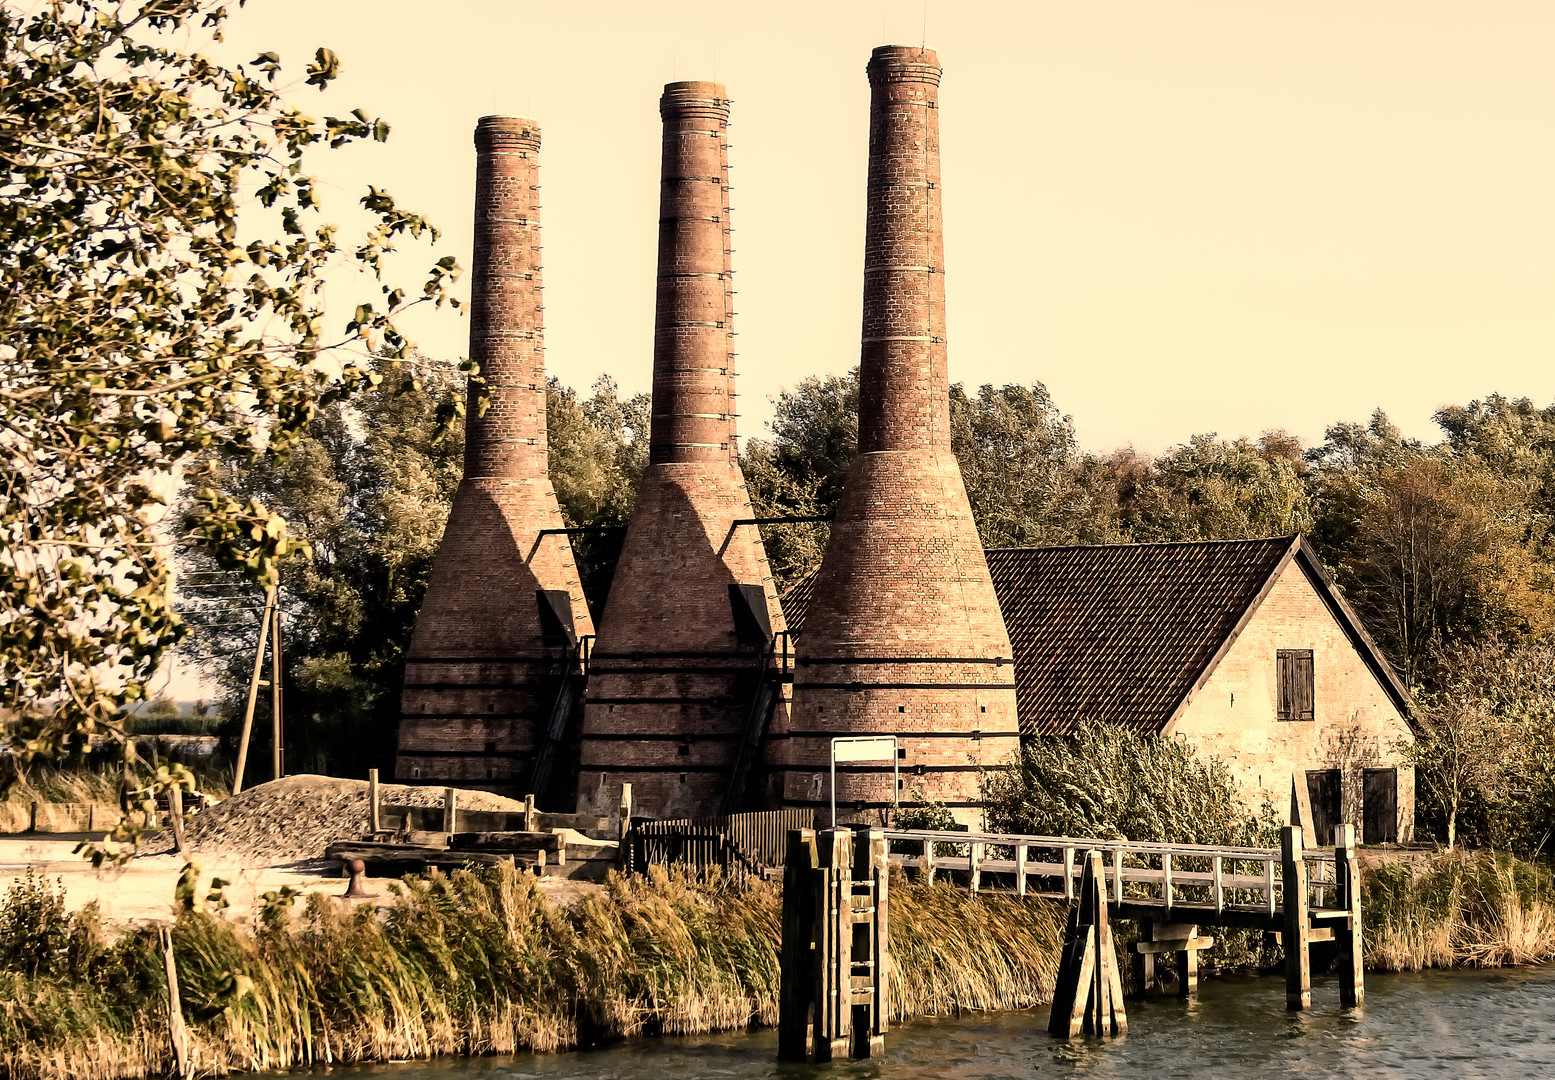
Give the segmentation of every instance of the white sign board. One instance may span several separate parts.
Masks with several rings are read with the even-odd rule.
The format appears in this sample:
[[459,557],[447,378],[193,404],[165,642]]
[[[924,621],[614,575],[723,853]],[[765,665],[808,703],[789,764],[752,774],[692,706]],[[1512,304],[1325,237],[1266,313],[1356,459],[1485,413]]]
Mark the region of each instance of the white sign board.
[[858,739],[840,738],[834,740],[834,760],[839,763],[892,760],[896,760],[896,738],[891,736]]
[[835,828],[837,824],[836,799],[836,768],[838,763],[889,761],[893,764],[893,792],[891,802],[894,806],[900,788],[897,741],[895,736],[858,736],[832,738],[831,743],[831,825]]

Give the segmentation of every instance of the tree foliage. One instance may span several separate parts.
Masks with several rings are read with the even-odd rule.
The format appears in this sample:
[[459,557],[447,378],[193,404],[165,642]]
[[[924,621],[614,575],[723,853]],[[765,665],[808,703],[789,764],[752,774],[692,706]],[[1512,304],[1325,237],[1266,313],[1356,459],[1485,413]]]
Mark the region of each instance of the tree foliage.
[[[56,0],[25,11],[0,7],[0,277],[0,454],[5,458],[0,523],[0,705],[22,718],[16,744],[23,757],[53,752],[93,729],[117,730],[120,705],[144,696],[147,681],[184,630],[168,599],[169,565],[155,528],[175,470],[197,453],[228,453],[259,461],[293,449],[319,410],[375,378],[359,361],[369,348],[400,356],[409,345],[394,320],[413,303],[443,304],[456,262],[442,257],[410,292],[383,281],[386,257],[402,237],[436,238],[429,223],[374,187],[360,201],[373,224],[351,241],[323,216],[318,185],[304,167],[314,150],[388,138],[388,124],[359,110],[318,120],[286,101],[275,53],[228,68],[183,47],[190,36],[220,36],[228,10],[212,0]],[[295,543],[285,520],[260,503],[211,488],[195,496],[189,538],[207,544],[222,563],[269,583]],[[323,274],[342,263],[380,279],[381,299],[339,316],[324,310]],[[323,89],[338,75],[340,59],[321,48],[305,71],[307,85]]]

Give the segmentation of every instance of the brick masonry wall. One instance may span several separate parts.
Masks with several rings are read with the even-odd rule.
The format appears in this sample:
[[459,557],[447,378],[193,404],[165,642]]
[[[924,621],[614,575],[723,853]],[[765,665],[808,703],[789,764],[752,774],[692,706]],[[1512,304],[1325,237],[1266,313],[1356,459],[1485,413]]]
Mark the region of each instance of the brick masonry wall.
[[[1398,743],[1412,741],[1412,732],[1387,693],[1362,660],[1298,563],[1291,561],[1207,682],[1194,696],[1168,733],[1179,735],[1225,762],[1253,805],[1270,798],[1284,819],[1288,817],[1292,773],[1303,778],[1307,770],[1342,769],[1342,811],[1344,820],[1359,825],[1362,820],[1362,770],[1370,768],[1395,768],[1398,776],[1398,834],[1401,840],[1412,836],[1415,798],[1414,774],[1398,753]],[[1282,649],[1311,649],[1314,657],[1314,720],[1278,721],[1276,651]]]
[[[754,515],[736,451],[727,157],[728,95],[723,85],[707,82],[679,82],[667,85],[659,105],[663,122],[660,228],[649,463],[636,501],[591,660],[580,751],[578,806],[585,812],[610,812],[618,805],[622,783],[632,783],[636,812],[659,817],[717,813],[755,692],[763,650],[738,640],[729,588],[733,583],[761,585],[772,630],[783,630],[781,609],[758,528],[731,523]],[[773,723],[782,725],[787,701],[779,701]]]
[[472,400],[467,414],[464,476],[457,491],[407,655],[396,768],[397,779],[478,781],[485,787],[519,793],[561,678],[566,647],[543,636],[538,590],[566,590],[577,634],[593,632],[567,536],[539,537],[540,530],[564,525],[548,475],[537,165],[541,133],[531,120],[484,116],[476,128],[477,165],[470,349],[490,387],[490,403],[483,415]]
[[872,88],[861,363],[859,453],[852,464],[818,577],[798,654],[790,722],[784,738],[773,740],[768,753],[783,775],[783,802],[793,806],[828,806],[830,739],[845,735],[897,734],[904,791],[893,793],[890,763],[839,767],[836,798],[842,820],[874,820],[889,803],[916,795],[945,803],[967,824],[980,824],[980,769],[1009,763],[1018,750],[1012,652],[950,441],[937,102],[940,67],[933,51],[892,46],[875,49],[867,71]]

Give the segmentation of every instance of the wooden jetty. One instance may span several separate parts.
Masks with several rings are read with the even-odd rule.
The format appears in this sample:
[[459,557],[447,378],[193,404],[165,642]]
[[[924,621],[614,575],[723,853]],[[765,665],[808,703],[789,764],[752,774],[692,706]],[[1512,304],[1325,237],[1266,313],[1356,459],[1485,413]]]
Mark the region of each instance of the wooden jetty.
[[1286,951],[1287,1008],[1298,1011],[1311,1006],[1310,945],[1333,940],[1338,945],[1341,1003],[1348,1006],[1364,1003],[1361,898],[1354,825],[1337,826],[1333,850],[1306,850],[1300,826],[1282,828],[1279,849],[1164,844],[1102,839],[885,829],[893,850],[890,860],[915,871],[920,881],[952,873],[975,893],[998,881],[1019,894],[1074,901],[1088,854],[1097,852],[1109,916],[1139,922],[1143,934],[1134,947],[1135,986],[1143,989],[1152,979],[1155,959],[1176,956],[1181,993],[1191,993],[1197,984],[1197,952],[1213,944],[1213,938],[1198,936],[1200,926],[1251,929],[1278,935]]

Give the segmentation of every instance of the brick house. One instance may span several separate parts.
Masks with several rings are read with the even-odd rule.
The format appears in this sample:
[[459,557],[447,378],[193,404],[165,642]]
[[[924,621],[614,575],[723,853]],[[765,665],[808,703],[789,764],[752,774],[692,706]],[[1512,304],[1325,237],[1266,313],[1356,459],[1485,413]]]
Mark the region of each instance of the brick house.
[[[1022,736],[1067,734],[1083,717],[1183,739],[1225,762],[1252,805],[1268,799],[1287,814],[1293,778],[1304,782],[1315,834],[1325,845],[1335,822],[1359,822],[1366,843],[1410,840],[1414,818],[1414,771],[1401,759],[1400,746],[1412,739],[1408,693],[1337,590],[1311,546],[1301,537],[1251,540],[988,550],[989,567],[1013,647],[1018,716]],[[784,597],[790,630],[802,634],[809,578]]]

